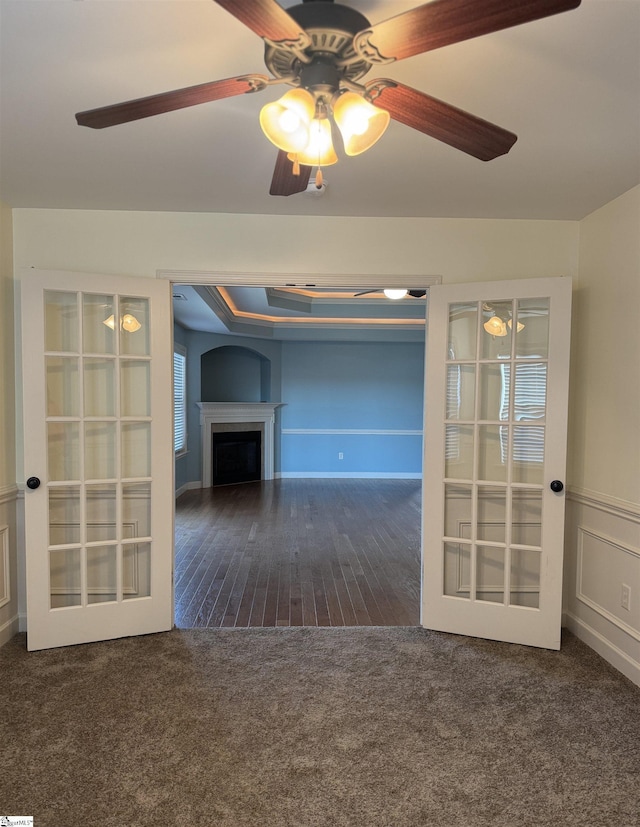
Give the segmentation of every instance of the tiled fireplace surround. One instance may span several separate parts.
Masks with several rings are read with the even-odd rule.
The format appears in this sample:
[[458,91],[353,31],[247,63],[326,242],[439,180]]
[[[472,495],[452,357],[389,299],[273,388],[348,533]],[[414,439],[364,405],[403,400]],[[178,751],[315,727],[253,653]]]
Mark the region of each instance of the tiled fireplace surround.
[[202,488],[212,487],[212,433],[224,431],[246,431],[259,430],[262,435],[262,480],[270,480],[274,478],[274,443],[275,411],[283,403],[215,402],[197,402],[200,414],[202,457]]

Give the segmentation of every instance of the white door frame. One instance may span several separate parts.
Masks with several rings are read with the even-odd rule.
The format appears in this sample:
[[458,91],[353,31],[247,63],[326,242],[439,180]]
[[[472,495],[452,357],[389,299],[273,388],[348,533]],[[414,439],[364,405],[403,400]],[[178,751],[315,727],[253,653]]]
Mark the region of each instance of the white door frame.
[[[384,275],[306,274],[303,282],[299,273],[250,273],[239,271],[221,271],[157,270],[156,278],[170,281],[172,286],[183,284],[187,285],[279,287],[311,288],[315,287],[363,289],[393,287],[422,290],[442,282],[442,276],[427,275],[421,276]],[[428,293],[425,308],[425,323],[424,336],[425,352],[427,343],[426,316],[428,301]],[[423,377],[423,399],[426,382],[426,360]],[[421,572],[423,567],[423,545],[421,536]],[[424,454],[422,460],[422,477],[424,474]],[[422,582],[421,584],[420,606],[422,606]],[[175,566],[175,548],[174,550],[174,568]]]

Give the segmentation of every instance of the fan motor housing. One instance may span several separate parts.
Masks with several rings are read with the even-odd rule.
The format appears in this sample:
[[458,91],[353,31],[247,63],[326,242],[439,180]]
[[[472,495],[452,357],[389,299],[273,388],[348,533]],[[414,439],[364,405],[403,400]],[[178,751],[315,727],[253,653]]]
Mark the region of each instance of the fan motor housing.
[[[353,48],[354,35],[370,27],[368,19],[355,9],[325,0],[314,0],[288,8],[288,13],[306,32],[312,43],[305,51],[311,58],[320,53],[323,57],[323,64],[333,63],[337,77],[343,77],[351,81],[355,81],[365,75],[370,69],[372,64],[358,55]],[[267,43],[265,50],[265,64],[275,77],[282,78],[299,75],[304,66],[293,50],[284,44]],[[346,65],[337,67],[344,60]]]
[[352,37],[358,32],[368,28],[370,24],[367,18],[355,9],[327,0],[309,0],[288,9],[288,14],[306,30],[327,28],[350,33]]

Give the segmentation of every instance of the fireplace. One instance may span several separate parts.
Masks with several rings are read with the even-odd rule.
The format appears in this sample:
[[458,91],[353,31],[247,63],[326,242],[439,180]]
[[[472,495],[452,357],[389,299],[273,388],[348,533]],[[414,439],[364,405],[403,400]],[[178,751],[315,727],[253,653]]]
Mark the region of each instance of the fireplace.
[[272,480],[274,476],[274,441],[275,411],[283,403],[209,402],[197,402],[200,412],[201,438],[201,455],[202,469],[201,484],[203,488],[211,487],[213,478],[213,439],[215,434],[243,433],[259,431],[261,435],[261,446],[257,455],[260,466],[260,476],[256,479]]
[[221,431],[212,433],[212,486],[216,486],[255,481],[262,479],[261,430],[251,431]]

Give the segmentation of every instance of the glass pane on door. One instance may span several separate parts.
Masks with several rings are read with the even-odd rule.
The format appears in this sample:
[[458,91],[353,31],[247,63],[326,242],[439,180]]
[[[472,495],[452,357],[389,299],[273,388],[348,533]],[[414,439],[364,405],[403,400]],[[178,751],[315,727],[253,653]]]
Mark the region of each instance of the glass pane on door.
[[81,591],[81,548],[52,550],[49,557],[50,563],[50,605],[52,609],[72,607],[81,605],[82,596]]
[[117,600],[117,558],[118,550],[116,545],[105,546],[91,546],[86,549],[87,563],[87,604],[112,602]]
[[85,485],[86,500],[85,504],[86,538],[87,542],[99,542],[116,541],[118,537],[117,512],[117,484],[102,483],[104,484]]
[[78,294],[74,292],[51,291],[47,290],[44,295],[45,349],[49,352],[77,352],[79,348],[79,331]]
[[476,571],[475,596],[477,600],[496,603],[504,603],[505,547],[478,545],[476,553]]
[[79,396],[79,380],[78,357],[48,356],[45,361],[46,367],[47,411],[47,416],[79,416],[80,411]]
[[121,415],[128,417],[148,417],[150,413],[150,361],[134,360],[121,362],[120,378],[121,386],[120,395]]
[[115,364],[113,359],[95,358],[84,358],[84,416],[91,417],[113,417],[116,413],[115,382]]
[[120,323],[119,334],[121,355],[149,356],[150,351],[150,315],[149,300],[142,298],[120,297]]
[[151,543],[136,543],[123,545],[123,600],[149,597],[151,593],[150,587],[151,577]]
[[142,483],[123,483],[122,509],[123,533],[123,538],[145,538],[151,536],[151,483],[146,482]]
[[469,586],[470,578],[471,545],[467,544],[446,542],[444,546],[444,574],[443,593],[447,596],[468,600],[470,596]]
[[117,454],[116,447],[117,427],[115,422],[85,421],[84,438],[85,447],[84,458],[84,475],[85,479],[99,480],[104,479],[112,479],[116,477],[116,469]]
[[549,299],[486,299],[474,303],[451,303],[449,307],[444,430],[445,436],[444,479],[443,595],[476,602],[535,609],[540,606],[540,577],[543,467],[545,443],[549,325]]
[[80,485],[57,485],[49,487],[49,544],[52,546],[74,544],[80,544],[82,539],[81,524],[81,493]]
[[[151,595],[151,449],[152,431],[151,406],[150,307],[149,299],[94,293],[49,290],[45,292],[45,369],[47,429],[50,608],[59,610],[145,598]],[[124,476],[136,482],[120,482]]]
[[106,354],[114,354],[116,337],[115,330],[115,301],[113,296],[106,295],[84,294],[83,299],[83,349],[85,353]]
[[66,422],[54,421],[47,424],[48,477],[50,481],[80,480],[80,433],[79,422]]
[[541,358],[548,359],[550,310],[549,298],[520,299],[517,301],[516,320],[517,333],[515,355],[517,359]]

